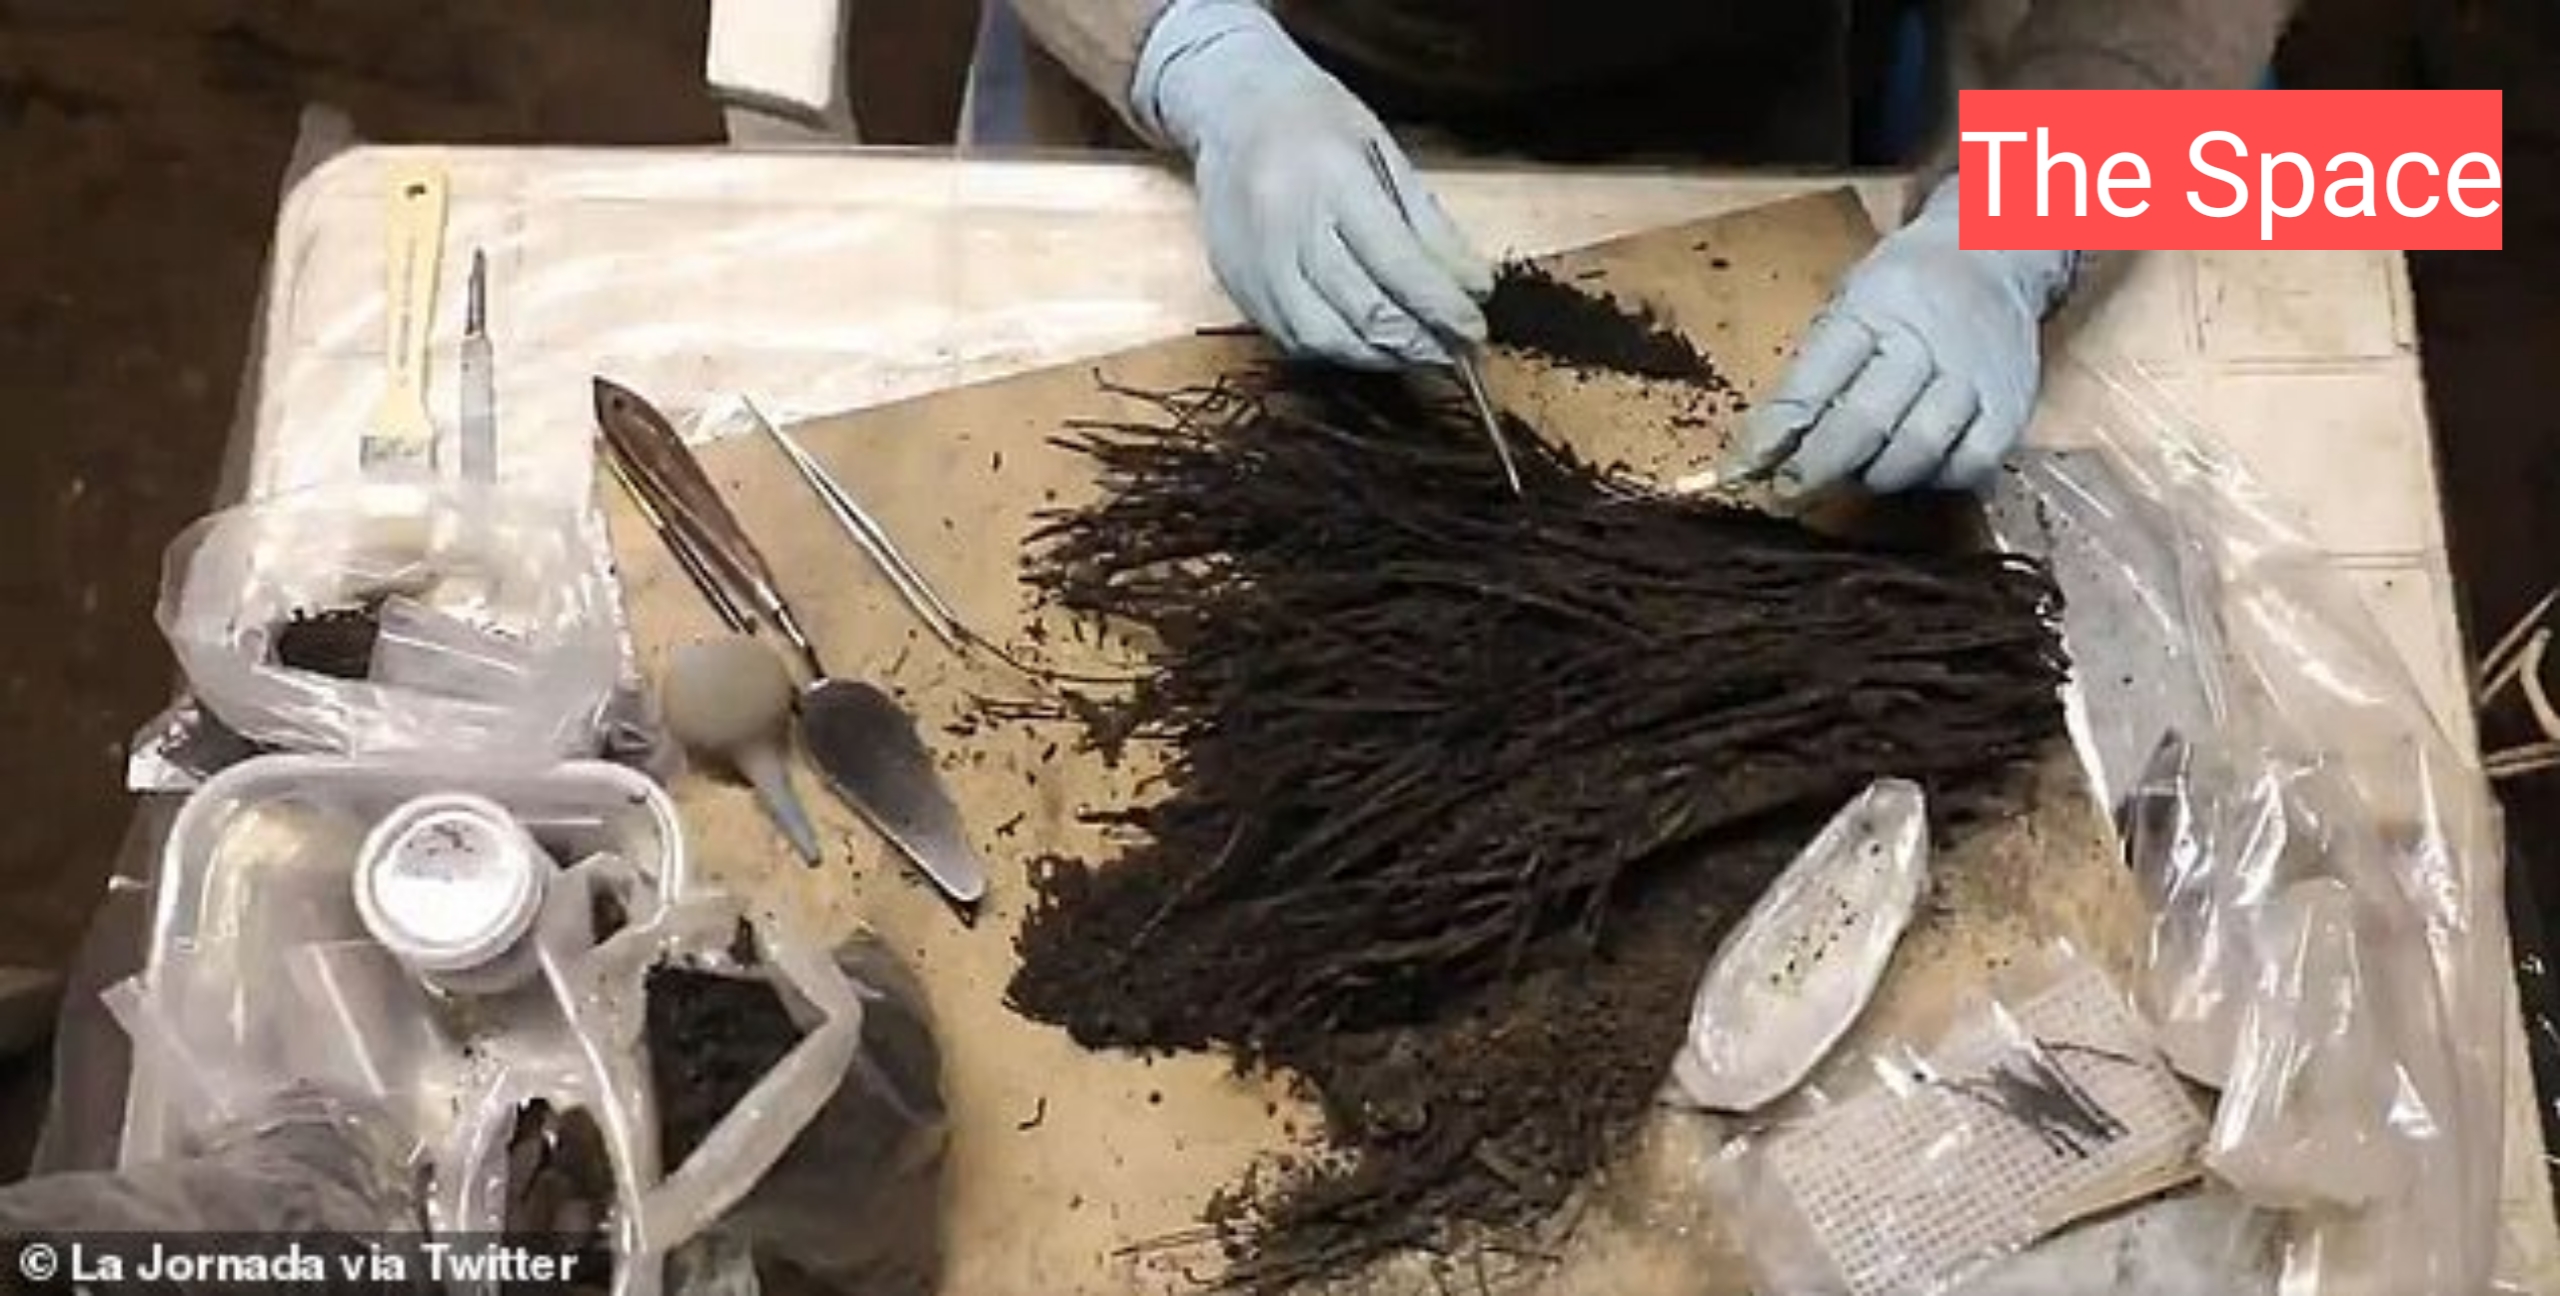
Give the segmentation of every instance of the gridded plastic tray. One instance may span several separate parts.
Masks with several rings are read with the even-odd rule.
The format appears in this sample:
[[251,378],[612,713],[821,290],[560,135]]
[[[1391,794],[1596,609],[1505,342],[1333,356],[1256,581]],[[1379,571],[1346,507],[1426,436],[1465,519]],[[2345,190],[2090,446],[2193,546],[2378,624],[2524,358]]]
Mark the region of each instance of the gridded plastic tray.
[[[2043,1045],[2048,1059],[2126,1129],[2123,1135],[2078,1155],[2055,1147],[2032,1128],[1940,1083],[1882,1086],[1772,1138],[1765,1162],[1848,1290],[1858,1296],[1903,1296],[1937,1289],[1971,1264],[2011,1253],[2081,1216],[2157,1189],[2189,1172],[2205,1131],[2204,1119],[2148,1045],[2147,1033],[2102,971],[2080,964],[2064,981],[2009,1010],[2016,1025]],[[1931,1074],[1970,1079],[2018,1051],[1995,1017],[1987,1012],[1967,1021],[1929,1061]]]

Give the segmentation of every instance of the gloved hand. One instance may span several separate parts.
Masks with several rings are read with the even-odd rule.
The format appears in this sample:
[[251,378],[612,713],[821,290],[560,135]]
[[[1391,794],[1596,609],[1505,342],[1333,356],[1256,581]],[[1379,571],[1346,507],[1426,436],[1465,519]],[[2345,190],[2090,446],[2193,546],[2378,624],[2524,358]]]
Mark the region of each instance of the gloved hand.
[[1313,63],[1262,5],[1251,0],[1171,0],[1148,36],[1132,84],[1132,102],[1141,125],[1191,156],[1210,258],[1221,284],[1247,316],[1289,351],[1367,368],[1448,362],[1447,340],[1483,341],[1487,327],[1475,300],[1492,291],[1492,269],[1469,247],[1378,119],[1339,82]]
[[2032,412],[2040,377],[2039,323],[2070,286],[2079,254],[2064,252],[1965,251],[1958,246],[1958,184],[1950,174],[1909,224],[1885,238],[1850,275],[1811,326],[1775,392],[1755,407],[1746,423],[1741,451],[1720,477],[1775,467],[1774,482],[1781,495],[1799,495],[1855,477],[1879,494],[1926,486],[1962,490],[1986,482],[2020,437]]

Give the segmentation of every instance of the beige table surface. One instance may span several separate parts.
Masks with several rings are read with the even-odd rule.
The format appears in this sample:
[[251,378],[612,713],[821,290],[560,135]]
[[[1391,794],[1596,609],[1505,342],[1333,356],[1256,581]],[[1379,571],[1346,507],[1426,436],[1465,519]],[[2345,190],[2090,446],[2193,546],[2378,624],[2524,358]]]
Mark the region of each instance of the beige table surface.
[[[504,476],[518,486],[582,499],[590,486],[588,375],[609,374],[677,409],[743,390],[782,419],[866,406],[1108,352],[1235,318],[1202,260],[1188,192],[1176,177],[1137,163],[969,160],[883,152],[772,154],[719,151],[454,150],[437,153],[451,180],[451,207],[430,367],[431,409],[450,419],[464,275],[473,247],[489,254]],[[2447,730],[2468,749],[2472,727],[2404,264],[2396,253],[2160,253],[2146,258],[2072,343],[2134,357],[2219,430],[2343,568],[2394,640]],[[358,433],[382,386],[381,207],[386,162],[418,150],[358,149],[322,165],[288,195],[279,220],[251,407],[250,496],[353,476]],[[1837,178],[1479,171],[1435,176],[1443,201],[1491,253],[1538,253],[1834,186]],[[2505,1265],[2537,1291],[2560,1292],[2560,1257],[2521,1032],[2511,1038]],[[1880,176],[1859,185],[1880,227],[1897,219],[1900,184]]]

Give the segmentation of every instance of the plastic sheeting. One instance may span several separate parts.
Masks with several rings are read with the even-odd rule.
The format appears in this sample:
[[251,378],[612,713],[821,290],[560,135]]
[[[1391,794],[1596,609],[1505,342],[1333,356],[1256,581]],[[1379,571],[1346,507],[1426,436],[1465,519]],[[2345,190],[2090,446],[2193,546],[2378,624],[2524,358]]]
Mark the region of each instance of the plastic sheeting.
[[2082,688],[2077,727],[2108,794],[2126,805],[2133,865],[2158,909],[2142,1000],[2171,1030],[2171,1052],[2193,1076],[2223,1086],[2207,1162],[2255,1202],[2284,1211],[2287,1292],[2461,1292],[2487,1289],[2497,1257],[2507,1003],[2501,854],[2485,782],[2436,723],[2398,654],[2338,573],[2212,435],[2130,367],[2067,362],[2050,382],[2041,423],[2078,443],[2025,457],[2004,489],[2001,537],[2012,548],[2053,554],[2074,608],[2065,621]]
[[[721,392],[746,391],[778,422],[866,407],[1111,352],[1237,319],[1202,258],[1188,185],[1175,172],[1117,161],[1001,160],[868,152],[857,160],[784,154],[454,150],[439,152],[453,196],[428,364],[428,408],[442,421],[453,417],[464,283],[472,250],[486,254],[502,483],[583,501],[590,481],[591,377],[604,376],[668,400],[671,415]],[[264,331],[268,355],[251,414],[250,496],[348,479],[383,379],[381,190],[391,165],[430,150],[359,150],[319,166],[284,202]],[[1533,255],[1836,187],[1839,178],[1587,172],[1521,182],[1516,171],[1461,169],[1433,176],[1438,194],[1491,255]],[[1879,224],[1898,214],[1903,186],[1891,176],[1854,181]]]

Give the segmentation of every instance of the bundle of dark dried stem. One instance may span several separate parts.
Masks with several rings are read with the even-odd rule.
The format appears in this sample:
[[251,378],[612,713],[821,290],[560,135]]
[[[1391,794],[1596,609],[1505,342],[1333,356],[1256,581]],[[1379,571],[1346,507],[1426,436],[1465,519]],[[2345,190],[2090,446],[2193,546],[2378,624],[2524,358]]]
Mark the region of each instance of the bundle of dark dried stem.
[[1138,632],[1154,668],[1128,695],[1077,708],[1094,730],[1169,743],[1162,799],[1121,812],[1132,844],[1111,862],[1051,861],[1021,939],[1012,1003],[1094,1047],[1225,1050],[1299,1076],[1325,1106],[1339,1156],[1303,1170],[1257,1204],[1231,1246],[1231,1282],[1271,1291],[1472,1225],[1513,1226],[1555,1206],[1638,1122],[1679,1041],[1687,995],[1719,935],[1819,820],[1879,775],[1920,780],[1943,815],[1988,805],[2060,731],[2057,593],[2044,571],[2014,556],[1866,548],[1736,506],[1664,498],[1593,467],[1515,422],[1526,498],[1514,498],[1464,407],[1398,379],[1282,366],[1203,389],[1151,396],[1161,419],[1077,427],[1067,441],[1101,468],[1099,502],[1042,520],[1026,579],[1055,605]]

